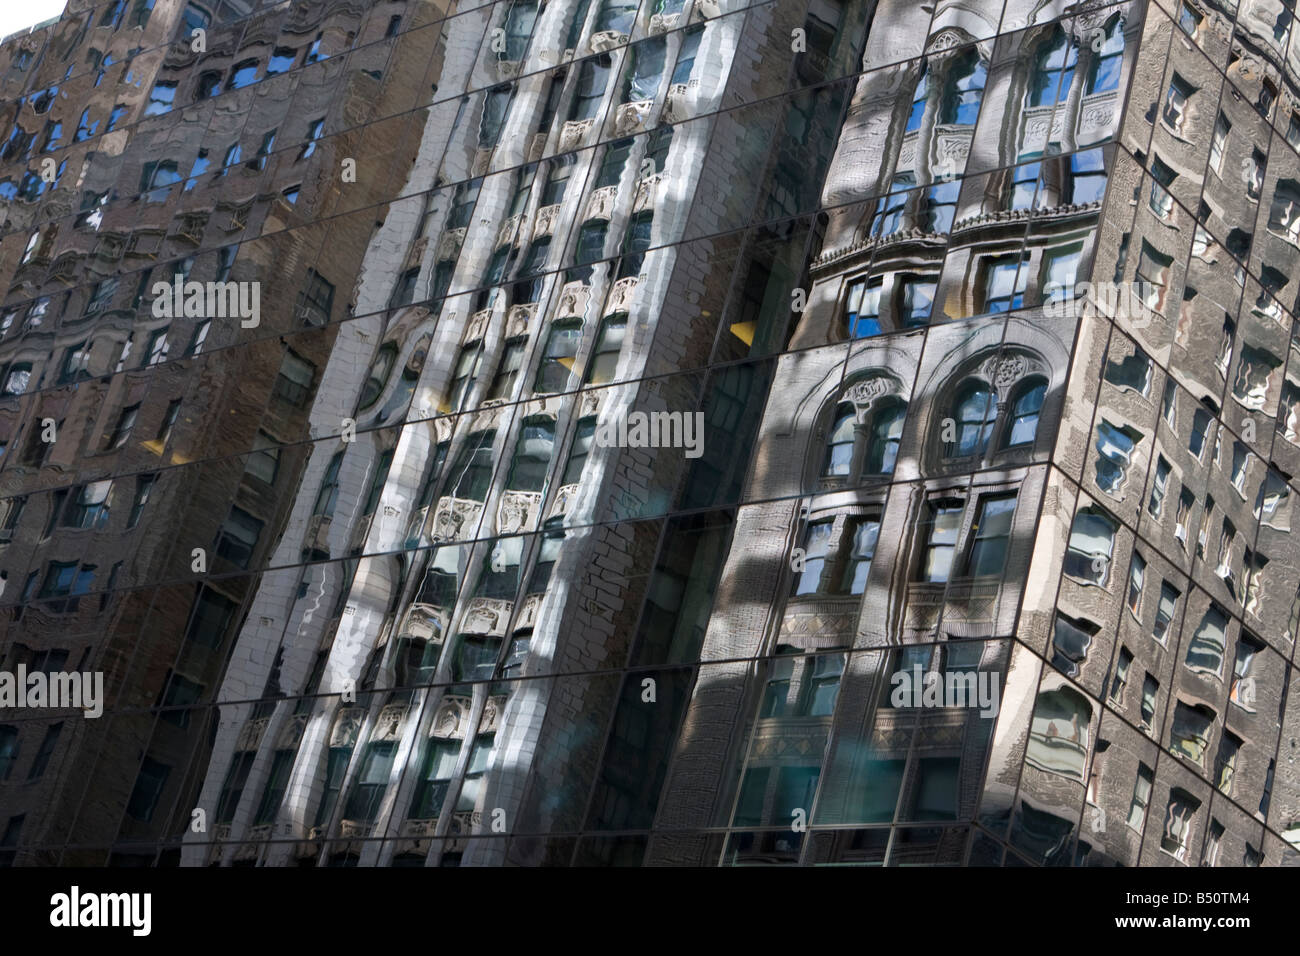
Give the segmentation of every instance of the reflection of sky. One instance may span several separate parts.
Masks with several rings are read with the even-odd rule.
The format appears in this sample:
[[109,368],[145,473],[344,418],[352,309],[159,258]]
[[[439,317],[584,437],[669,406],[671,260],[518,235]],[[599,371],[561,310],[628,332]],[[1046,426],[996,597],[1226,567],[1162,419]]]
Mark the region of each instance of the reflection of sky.
[[0,4],[0,38],[59,16],[66,5],[66,0],[25,0],[21,3],[8,3]]

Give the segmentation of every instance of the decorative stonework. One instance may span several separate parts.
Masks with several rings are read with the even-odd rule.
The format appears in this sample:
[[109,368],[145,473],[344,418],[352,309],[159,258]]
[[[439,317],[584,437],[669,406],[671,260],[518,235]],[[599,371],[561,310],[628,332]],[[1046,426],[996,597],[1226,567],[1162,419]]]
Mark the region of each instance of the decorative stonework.
[[654,106],[655,101],[651,99],[622,104],[617,107],[614,119],[614,132],[616,136],[627,136],[644,130]]
[[436,257],[438,261],[452,260],[456,259],[465,239],[467,228],[463,228],[444,230],[438,242]]
[[629,35],[613,30],[594,32],[590,37],[589,42],[590,49],[594,53],[604,52],[626,44],[629,39]]
[[236,744],[236,750],[243,751],[255,751],[258,747],[269,723],[270,717],[260,717],[248,721],[242,729]]
[[468,540],[473,537],[483,510],[483,503],[473,500],[444,497],[439,499],[434,517],[431,535],[434,541]]
[[446,739],[464,739],[468,725],[473,698],[448,694],[443,696],[429,731],[431,737]]
[[478,730],[479,734],[494,732],[499,729],[501,716],[508,699],[507,695],[488,696],[481,718]]
[[680,13],[663,14],[657,13],[651,16],[648,29],[651,35],[668,32],[675,28],[680,18]]
[[498,507],[497,522],[497,534],[513,534],[525,531],[530,531],[535,528],[542,498],[541,492],[507,491],[503,493]]
[[422,640],[437,644],[443,641],[448,621],[447,612],[432,605],[423,603],[414,603],[407,609],[399,631],[399,636],[418,640]]
[[518,232],[524,217],[522,213],[510,217],[501,222],[496,237],[495,246],[499,248],[513,242]]
[[584,318],[590,297],[590,287],[581,282],[571,282],[565,284],[561,291],[555,318]]
[[308,714],[294,714],[281,730],[277,739],[276,750],[295,749],[302,738],[308,718]]
[[634,213],[654,209],[659,187],[663,180],[664,174],[660,172],[637,181],[633,209]]
[[474,313],[468,321],[464,335],[464,342],[471,342],[484,336],[493,315],[493,308],[487,308]]
[[460,632],[469,634],[493,636],[503,636],[514,602],[493,598],[477,597],[472,600],[460,626]]
[[597,220],[607,221],[612,218],[618,189],[617,184],[598,188],[594,190],[589,198],[585,212],[584,221]]
[[615,282],[609,294],[604,314],[609,315],[622,312],[630,312],[636,289],[639,283],[639,277],[629,276]]
[[539,593],[533,593],[525,596],[520,603],[516,616],[515,629],[534,627],[544,594]]
[[400,739],[402,726],[407,714],[407,706],[403,704],[389,704],[382,708],[377,718],[374,730],[370,740],[389,741],[395,741]]
[[537,209],[532,235],[534,239],[544,236],[552,235],[562,209],[562,204],[554,204]]
[[507,328],[507,337],[516,337],[527,333],[537,314],[537,303],[525,303],[512,306],[507,314],[506,324]]
[[583,120],[568,120],[561,129],[558,152],[569,152],[578,149],[583,143],[588,132],[596,122],[593,118]]
[[551,506],[547,518],[567,514],[572,501],[577,495],[580,485],[576,483],[562,486],[557,492]]
[[354,747],[365,711],[361,708],[353,706],[339,710],[331,732],[329,744],[329,748],[344,747],[349,748]]

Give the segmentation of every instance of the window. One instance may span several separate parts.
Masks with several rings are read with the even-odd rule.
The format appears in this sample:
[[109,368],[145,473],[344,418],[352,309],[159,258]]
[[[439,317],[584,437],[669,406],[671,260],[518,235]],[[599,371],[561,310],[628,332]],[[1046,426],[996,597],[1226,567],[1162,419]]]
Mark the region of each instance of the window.
[[127,523],[127,529],[133,528],[137,525],[148,502],[150,494],[157,480],[157,475],[141,475],[137,480],[136,489]]
[[878,278],[869,281],[860,279],[850,283],[845,303],[845,321],[849,336],[853,338],[862,338],[878,335],[881,330],[879,319],[880,299],[884,279]]
[[619,279],[638,276],[641,270],[646,252],[651,245],[653,219],[650,211],[634,214],[629,223],[623,242],[617,276]]
[[[156,809],[172,768],[146,756],[143,761],[126,808],[126,814],[136,820],[143,822],[150,821]],[[250,762],[253,754],[249,754]]]
[[986,80],[987,68],[975,48],[971,47],[957,57],[948,68],[947,85],[940,104],[939,123],[963,126],[975,126],[978,117]]
[[593,416],[579,420],[560,486],[576,485],[580,481],[583,468],[591,448],[596,427],[596,420]]
[[1192,86],[1176,72],[1172,76],[1170,85],[1167,90],[1161,115],[1162,123],[1177,135],[1182,133],[1187,111],[1187,102],[1195,90]]
[[321,139],[326,118],[322,117],[308,123],[306,142],[301,146],[295,162],[301,161],[313,155],[317,148],[317,143]]
[[560,204],[564,197],[568,181],[576,162],[576,156],[571,153],[555,157],[550,162],[546,181],[540,202],[540,208]]
[[967,574],[972,577],[999,576],[1003,573],[1010,540],[1012,520],[1017,498],[1015,494],[987,496],[980,500],[979,509],[971,531],[973,538],[967,561]]
[[438,816],[455,772],[459,749],[459,741],[432,738],[428,740],[417,786],[409,813],[410,819],[432,819]]
[[494,148],[500,137],[514,88],[508,84],[490,89],[484,96],[483,108],[478,131],[478,149],[489,149]]
[[110,479],[86,484],[81,487],[72,501],[69,525],[76,528],[100,528],[106,524],[109,514],[109,498],[113,481]]
[[146,203],[158,203],[165,202],[171,193],[171,186],[183,179],[175,163],[170,161],[147,162],[143,167],[140,188]]
[[[1063,614],[1058,610],[1055,619],[1053,637],[1053,652],[1052,663],[1057,669],[1071,677],[1077,677],[1093,640],[1100,629],[1099,625],[1087,620],[1073,618]],[[1123,663],[1121,654],[1123,674],[1127,675],[1127,663]],[[1122,687],[1122,681],[1117,673],[1117,680]],[[1116,692],[1112,687],[1112,695]]]
[[1173,198],[1169,190],[1176,178],[1174,171],[1157,157],[1153,155],[1152,159],[1151,182],[1148,203],[1149,210],[1162,220],[1168,220],[1172,213],[1173,207]]
[[569,116],[570,121],[590,120],[595,117],[606,90],[611,64],[609,55],[603,54],[583,61],[579,74],[574,97]]
[[1175,616],[1177,608],[1177,601],[1180,595],[1179,590],[1166,581],[1162,581],[1160,596],[1153,628],[1153,636],[1156,641],[1164,643],[1171,623]]
[[1038,696],[1032,719],[1025,760],[1027,764],[1043,771],[1083,781],[1089,743],[1089,723],[1092,715],[1091,707],[1083,696],[1066,686],[1059,689],[1041,692]]
[[945,456],[949,458],[963,458],[983,455],[995,424],[997,411],[993,393],[982,382],[970,381],[959,390],[953,410],[955,439],[948,443]]
[[1160,843],[1161,849],[1170,854],[1180,861],[1185,860],[1191,833],[1191,824],[1201,803],[1192,796],[1178,787],[1171,790]]
[[478,178],[459,184],[453,196],[451,209],[448,215],[446,226],[448,230],[462,229],[468,226],[481,189],[482,179]]
[[915,174],[909,172],[896,174],[892,179],[890,193],[880,202],[878,211],[872,225],[872,236],[877,237],[890,236],[900,231],[904,226],[904,218],[908,202],[911,197],[909,190],[916,186]]
[[8,395],[20,395],[26,392],[30,381],[32,369],[31,363],[16,363],[11,365],[5,376],[3,394]]
[[1144,679],[1140,714],[1142,725],[1148,731],[1152,729],[1159,690],[1159,682],[1153,675],[1147,674]]
[[1204,615],[1188,646],[1185,663],[1189,669],[1218,676],[1222,674],[1223,655],[1225,651],[1228,620],[1226,613],[1216,604],[1212,603]]
[[1072,525],[1068,547],[1063,569],[1066,575],[1081,582],[1103,587],[1107,579],[1117,525],[1109,516],[1089,505],[1077,511]]
[[492,447],[496,432],[488,430],[470,434],[449,476],[449,486],[444,493],[451,497],[481,502],[485,500],[494,467]]
[[527,342],[527,337],[518,337],[506,341],[500,363],[491,383],[485,401],[506,399],[511,396],[522,362]]
[[296,407],[304,408],[311,395],[315,376],[315,366],[291,350],[287,350],[276,378],[272,393],[274,397]]
[[1147,243],[1143,241],[1138,264],[1135,275],[1138,292],[1145,307],[1152,312],[1162,313],[1164,307],[1166,288],[1168,281],[1168,270],[1172,263],[1172,258],[1158,253]]
[[[150,93],[144,114],[145,117],[163,114],[171,110],[174,101],[178,85],[176,81],[161,80],[156,82]],[[93,134],[93,126],[87,128],[88,108],[82,115],[77,133],[74,142],[78,142]],[[82,132],[87,131],[86,136]]]
[[1253,663],[1264,648],[1262,644],[1251,638],[1243,636],[1238,640],[1234,663],[1232,680],[1229,698],[1234,704],[1249,712],[1254,712],[1255,692],[1255,683],[1251,671]]
[[1151,517],[1158,521],[1161,517],[1163,508],[1163,502],[1167,492],[1168,480],[1171,468],[1170,464],[1162,455],[1158,455],[1153,480],[1152,488],[1147,510]]
[[1135,551],[1131,562],[1127,603],[1130,612],[1140,617],[1140,606],[1147,563],[1140,553]]
[[1203,15],[1184,0],[1180,5],[1178,20],[1180,27],[1190,35],[1194,37],[1203,19]]
[[534,392],[541,394],[551,394],[561,392],[567,388],[582,335],[581,324],[569,322],[557,322],[552,325],[534,384]]
[[555,434],[555,422],[550,419],[534,417],[525,420],[516,447],[505,487],[514,491],[541,492],[545,485],[546,476],[553,453]]
[[1066,100],[1073,80],[1074,71],[1077,64],[1077,49],[1058,25],[1040,48],[1037,57],[1035,72],[1031,78],[1028,97],[1030,107],[1047,106]]
[[1103,418],[1097,425],[1097,438],[1095,446],[1099,454],[1095,462],[1096,482],[1102,490],[1112,494],[1116,493],[1124,481],[1133,450],[1143,436],[1130,426],[1117,426]]
[[388,782],[397,745],[392,741],[375,741],[368,745],[343,813],[345,819],[361,823],[372,823],[377,815]]
[[216,553],[242,568],[248,567],[262,530],[264,523],[236,505],[232,507],[230,513],[221,526],[215,546]]
[[703,25],[698,25],[684,31],[678,57],[670,81],[670,85],[684,85],[689,83],[693,69],[703,31]]
[[604,32],[608,31],[626,36],[631,33],[638,6],[637,0],[603,0],[595,19],[592,29],[593,33]]
[[587,373],[587,383],[591,385],[601,385],[614,381],[616,369],[627,326],[627,314],[615,314],[603,320]]
[[1110,361],[1106,363],[1105,380],[1118,388],[1132,390],[1145,397],[1149,393],[1153,369],[1152,359],[1138,346],[1134,353],[1117,362]]
[[808,523],[805,531],[803,568],[797,572],[794,581],[793,595],[798,596],[819,593],[822,574],[826,563],[833,526],[833,520],[825,519]]
[[18,730],[15,726],[5,725],[0,727],[0,782],[6,781],[10,775],[19,755]]
[[933,302],[937,287],[937,281],[914,277],[900,276],[901,288],[898,306],[898,314],[899,324],[904,328],[918,328],[928,324],[933,307]]
[[924,527],[925,543],[920,568],[920,580],[932,583],[944,583],[948,581],[965,504],[959,499],[939,499],[928,503]]
[[1082,253],[1081,247],[1077,245],[1048,250],[1044,254],[1043,277],[1042,287],[1045,301],[1060,301],[1074,298],[1078,287],[1076,280]]
[[892,397],[878,400],[871,414],[866,447],[861,470],[863,475],[888,475],[893,474],[906,416],[906,404],[899,399]]
[[1212,137],[1209,157],[1210,167],[1216,175],[1222,175],[1224,158],[1226,153],[1227,143],[1232,124],[1221,111],[1218,115]]
[[657,93],[665,66],[666,44],[663,35],[645,40],[629,47],[622,102],[626,103],[650,101],[654,99]]
[[[1123,693],[1127,684],[1129,671],[1133,660],[1133,654],[1126,648],[1121,646],[1118,657],[1108,696],[1109,700],[1117,706],[1121,706],[1123,701]],[[1058,611],[1058,621],[1060,616]]]
[[1127,825],[1140,833],[1144,824],[1149,803],[1154,779],[1154,771],[1140,762],[1139,766],[1127,820]]
[[1243,344],[1233,387],[1234,398],[1244,407],[1252,409],[1264,409],[1273,374],[1281,365],[1281,361],[1265,351]]
[[106,446],[109,450],[122,447],[128,439],[133,428],[141,405],[137,403],[123,409],[119,415],[118,420]]
[[468,403],[469,396],[475,383],[481,365],[482,355],[482,342],[477,340],[462,347],[458,356],[448,396],[447,410],[457,412],[464,410]]
[[324,326],[330,321],[335,287],[319,273],[309,267],[304,284],[298,294],[295,305],[294,316],[306,326]]
[[1202,866],[1209,867],[1216,866],[1225,829],[1223,825],[1216,820],[1212,819],[1207,834],[1202,856]]
[[912,103],[907,122],[905,132],[910,133],[920,129],[929,93],[929,65],[923,60],[921,66],[921,71],[914,88]]
[[1019,257],[1001,257],[990,261],[985,267],[983,312],[994,314],[1020,308],[1023,304],[1023,295],[1028,283],[1028,269],[1022,267]]
[[857,518],[847,523],[844,532],[849,543],[849,548],[837,593],[858,595],[863,594],[879,536],[880,522],[878,517]]
[[[1117,89],[1119,84],[1125,41],[1123,31],[1124,21],[1117,15],[1111,21],[1105,33],[1101,49],[1095,52],[1084,89],[1085,96]],[[1058,100],[1065,100],[1069,83],[1065,83]]]
[[1029,445],[1035,441],[1039,419],[1046,394],[1047,384],[1045,380],[1035,377],[1031,377],[1018,384],[1012,394],[1011,405],[1011,416],[1003,446],[1008,448]]
[[154,330],[150,333],[142,363],[142,367],[153,366],[166,361],[168,356],[168,342],[167,338],[168,328]]
[[608,223],[602,220],[587,222],[580,228],[574,255],[574,263],[579,266],[586,266],[603,258]]

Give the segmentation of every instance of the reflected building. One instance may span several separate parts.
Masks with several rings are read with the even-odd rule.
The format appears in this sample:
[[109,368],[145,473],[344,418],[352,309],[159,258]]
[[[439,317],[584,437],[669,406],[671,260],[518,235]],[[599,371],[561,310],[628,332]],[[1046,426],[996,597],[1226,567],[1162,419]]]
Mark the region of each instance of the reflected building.
[[[679,865],[1279,865],[1294,861],[1291,660],[1300,615],[1299,550],[1289,541],[1300,372],[1290,368],[1300,234],[1300,100],[1288,8],[1263,2],[977,3],[526,0],[290,4],[122,0],[71,6],[59,22],[0,44],[3,315],[0,320],[3,668],[103,670],[105,715],[0,711],[0,850],[9,863],[228,866]],[[152,283],[173,278],[258,284],[260,317],[161,316]],[[939,688],[918,700],[897,693],[902,682]]]

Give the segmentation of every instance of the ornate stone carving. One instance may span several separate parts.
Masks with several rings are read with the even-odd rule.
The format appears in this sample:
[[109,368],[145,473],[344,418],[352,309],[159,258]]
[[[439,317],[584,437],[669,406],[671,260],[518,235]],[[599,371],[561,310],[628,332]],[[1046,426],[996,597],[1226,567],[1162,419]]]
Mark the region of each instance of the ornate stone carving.
[[985,377],[1000,392],[1005,391],[1028,372],[1028,361],[1022,354],[999,354],[982,363],[981,369]]
[[555,318],[582,318],[585,314],[590,296],[590,288],[584,282],[568,282],[562,288]]
[[531,627],[535,625],[538,612],[540,608],[544,595],[540,593],[533,593],[525,596],[521,602],[516,615],[515,628]]
[[508,695],[498,695],[487,698],[478,729],[479,734],[494,732],[499,728],[501,715],[508,699]]
[[660,172],[639,180],[636,185],[636,193],[634,201],[633,212],[640,212],[654,209],[656,199],[664,174]]
[[348,707],[339,711],[331,731],[329,747],[346,747],[351,748],[355,743],[364,714],[363,709],[359,707]]
[[432,536],[435,541],[446,541],[472,537],[482,513],[484,503],[472,500],[444,497],[439,499],[433,522]]
[[616,184],[599,188],[593,191],[587,204],[584,220],[602,220],[609,221],[612,217],[618,188]]
[[497,233],[495,244],[498,248],[509,243],[513,242],[520,225],[523,219],[523,213],[509,217],[501,223]]
[[605,310],[605,315],[630,311],[635,291],[639,283],[639,277],[630,276],[616,281],[610,291]]
[[562,204],[554,204],[537,209],[532,235],[534,239],[552,234],[562,209]]
[[242,729],[236,744],[236,749],[242,751],[253,751],[257,749],[269,723],[270,717],[260,717],[248,721]]
[[[688,118],[690,113],[688,101],[690,86],[684,83],[671,84],[666,95],[662,118],[665,123],[675,123],[680,122]],[[690,81],[694,84],[698,81]]]
[[622,136],[631,135],[644,129],[654,105],[655,100],[651,99],[622,104],[617,107],[614,120],[614,130],[616,136]]
[[402,725],[408,712],[405,704],[389,704],[382,708],[376,722],[375,728],[371,740],[392,741],[399,739]]
[[879,377],[873,377],[853,383],[845,393],[845,397],[854,404],[858,414],[859,420],[862,420],[876,399],[890,391],[889,383],[884,379]]
[[672,13],[666,14],[656,13],[651,16],[649,23],[649,33],[652,35],[670,31],[675,28],[680,17],[680,13]]
[[499,599],[478,597],[473,599],[460,625],[460,631],[472,634],[502,636],[514,602]]
[[447,612],[433,605],[422,603],[414,603],[408,609],[399,628],[399,636],[441,644],[444,638],[447,622]]
[[301,739],[305,729],[308,716],[307,714],[295,714],[285,725],[278,736],[275,748],[279,750],[296,748]]
[[567,514],[572,501],[576,496],[580,486],[576,483],[562,486],[557,492],[553,501],[548,517],[552,517],[556,515]]
[[438,710],[428,732],[431,737],[446,739],[464,739],[472,704],[472,698],[463,696],[445,695],[439,703]]
[[489,307],[473,314],[470,318],[466,328],[465,337],[465,342],[471,342],[484,336],[493,315],[493,309]]
[[590,51],[597,53],[607,51],[627,43],[630,35],[612,30],[594,32],[590,37]]
[[594,119],[568,120],[561,129],[558,152],[569,152],[575,150],[581,146],[588,132],[595,123]]
[[540,492],[507,491],[502,494],[498,509],[497,520],[497,534],[513,534],[519,532],[532,530],[535,526],[542,497]]
[[441,260],[454,260],[458,255],[465,238],[467,229],[463,227],[456,229],[445,230],[439,239],[437,248],[436,259]]

